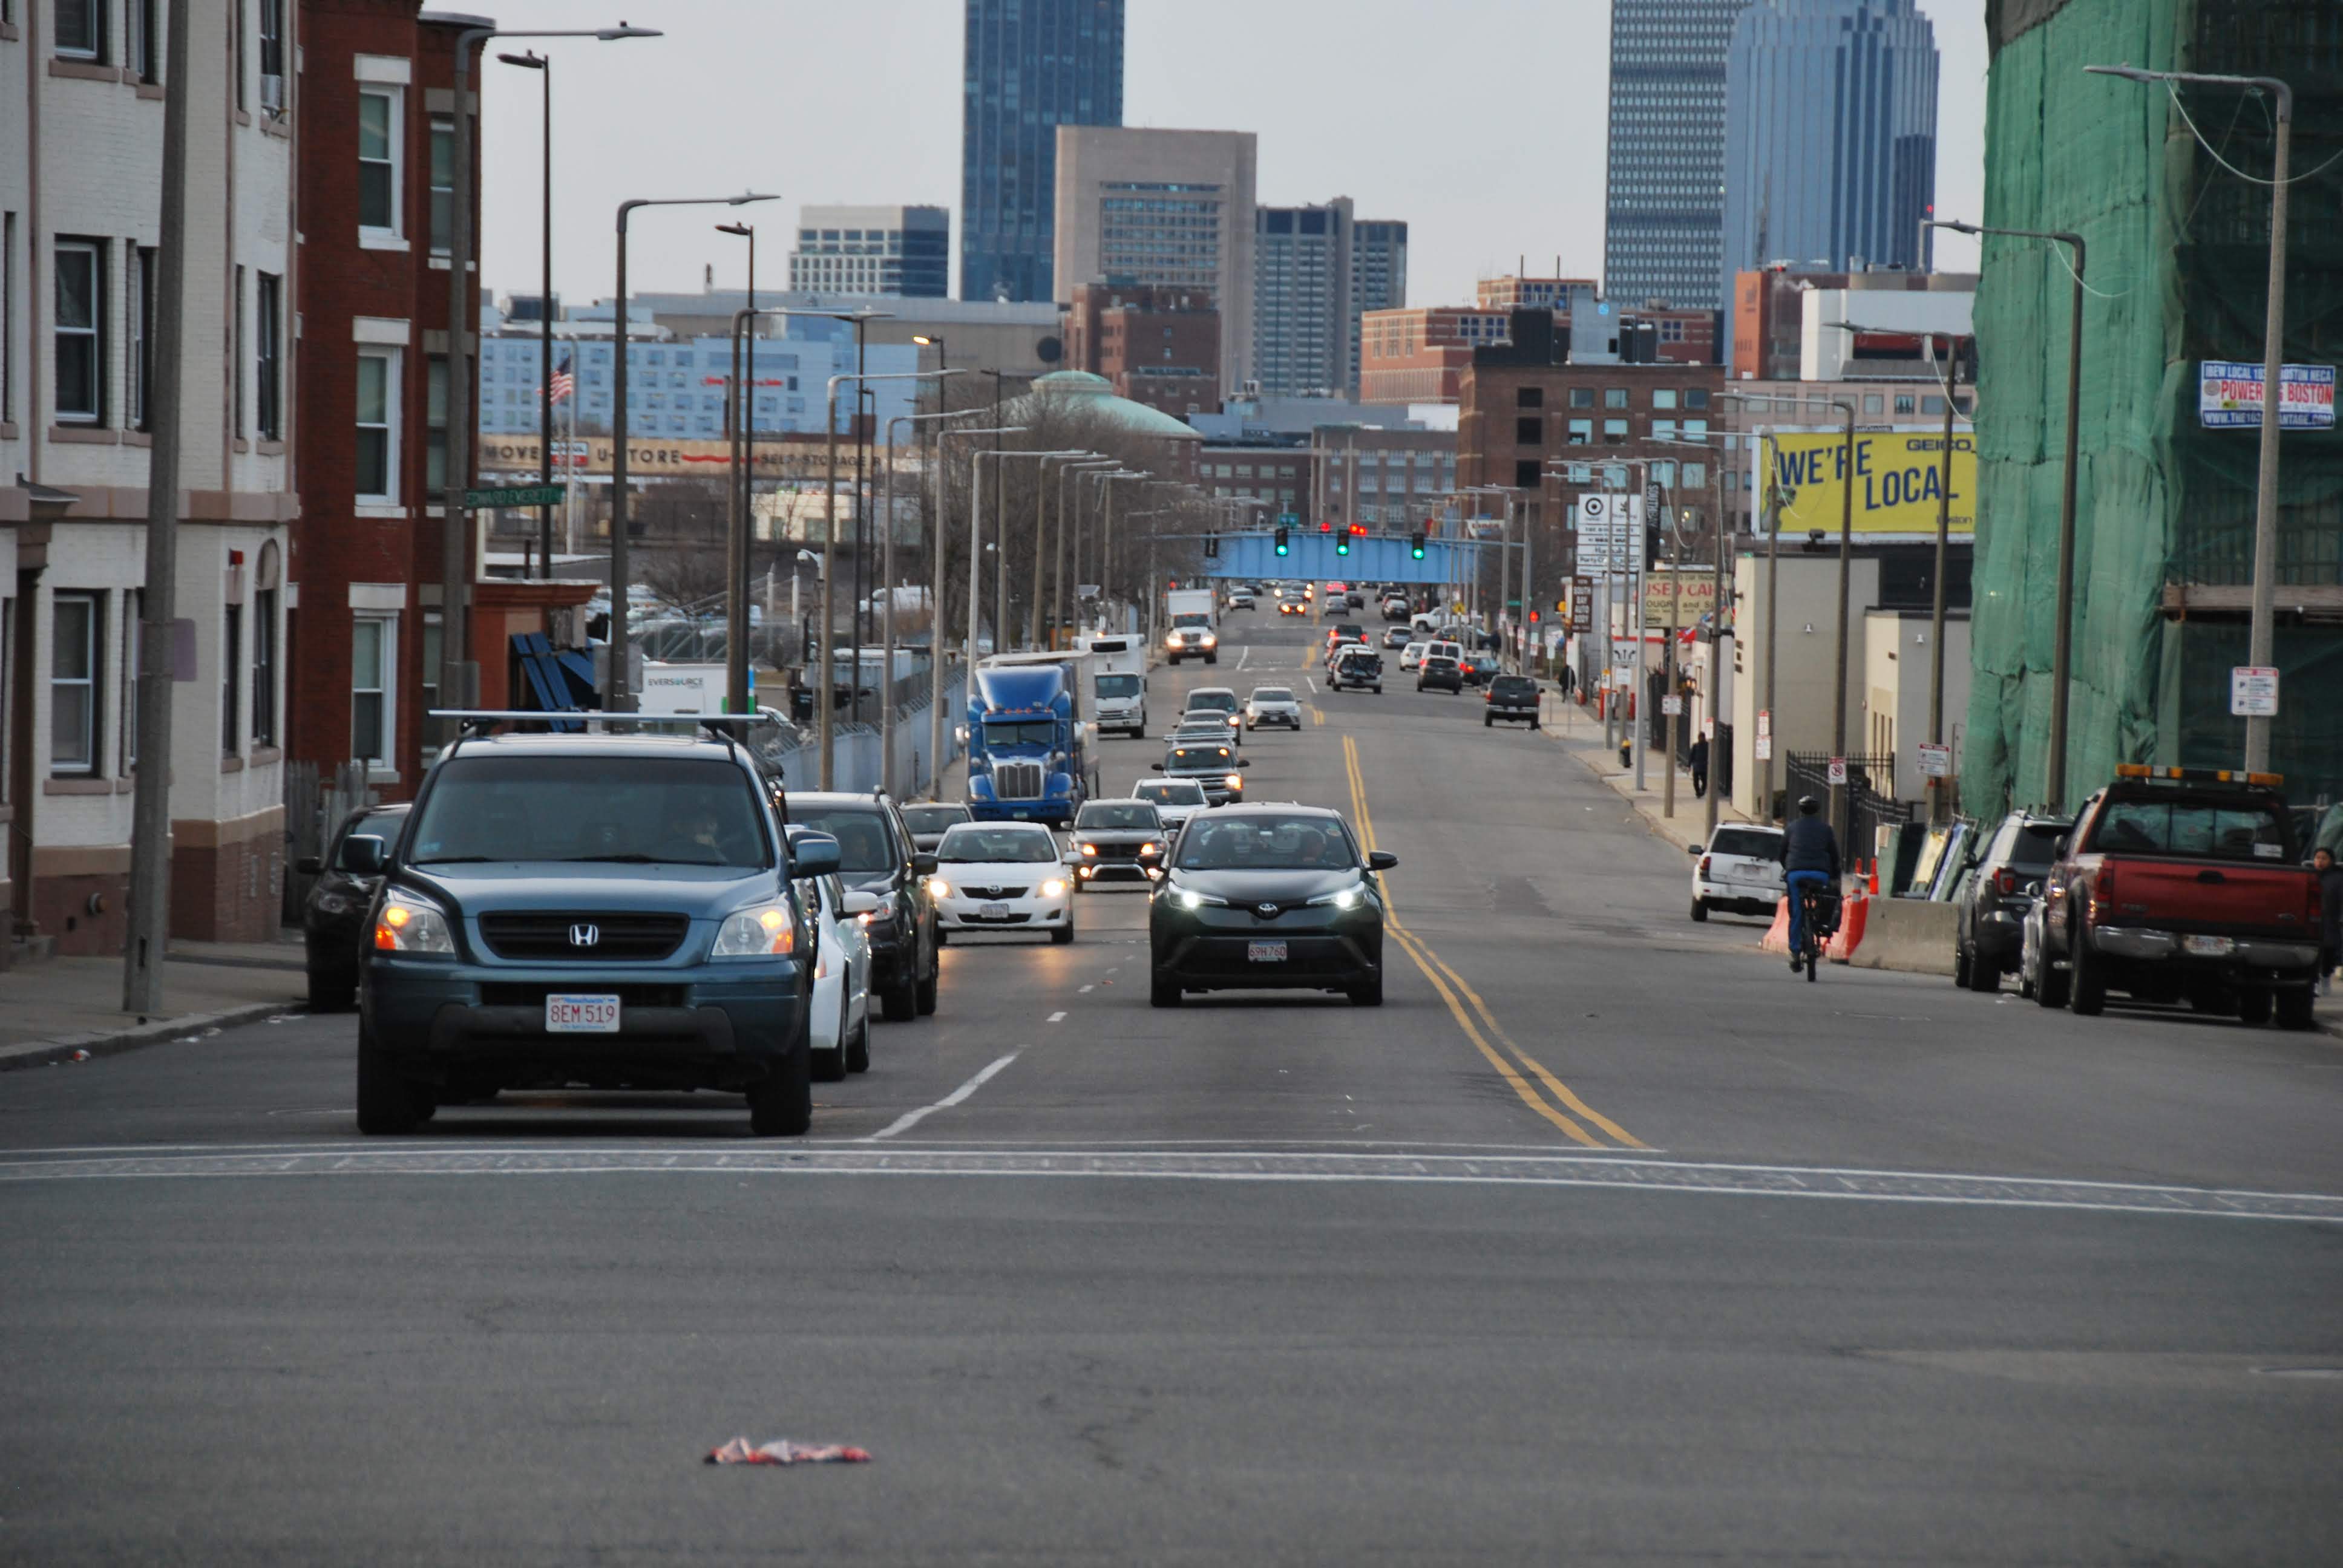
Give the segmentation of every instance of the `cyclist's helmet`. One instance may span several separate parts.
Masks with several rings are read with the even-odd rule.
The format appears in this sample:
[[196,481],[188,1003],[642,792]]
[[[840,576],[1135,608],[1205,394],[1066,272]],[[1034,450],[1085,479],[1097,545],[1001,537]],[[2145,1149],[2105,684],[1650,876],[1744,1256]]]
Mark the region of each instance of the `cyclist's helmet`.
[[1798,809],[1802,815],[1810,816],[1816,815],[1820,809],[1820,804],[1816,798],[1810,796],[1801,797],[1798,802]]

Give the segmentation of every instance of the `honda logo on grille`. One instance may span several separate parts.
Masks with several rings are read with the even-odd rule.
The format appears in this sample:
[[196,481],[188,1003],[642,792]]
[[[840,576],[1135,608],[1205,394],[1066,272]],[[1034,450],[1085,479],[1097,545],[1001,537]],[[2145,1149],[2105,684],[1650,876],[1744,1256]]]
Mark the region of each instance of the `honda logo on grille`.
[[599,927],[592,923],[579,922],[568,926],[568,940],[571,946],[578,948],[591,948],[598,943],[600,936]]

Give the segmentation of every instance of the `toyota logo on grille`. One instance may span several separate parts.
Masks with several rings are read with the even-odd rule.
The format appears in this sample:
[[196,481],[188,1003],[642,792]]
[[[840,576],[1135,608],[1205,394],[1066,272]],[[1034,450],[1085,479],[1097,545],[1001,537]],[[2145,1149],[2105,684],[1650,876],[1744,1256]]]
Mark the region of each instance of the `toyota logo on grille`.
[[571,924],[568,930],[568,940],[571,946],[578,948],[591,948],[598,943],[600,932],[597,925],[586,922],[579,922]]
[[1273,918],[1279,911],[1279,906],[1273,902],[1262,902],[1257,906],[1257,914],[1262,918]]

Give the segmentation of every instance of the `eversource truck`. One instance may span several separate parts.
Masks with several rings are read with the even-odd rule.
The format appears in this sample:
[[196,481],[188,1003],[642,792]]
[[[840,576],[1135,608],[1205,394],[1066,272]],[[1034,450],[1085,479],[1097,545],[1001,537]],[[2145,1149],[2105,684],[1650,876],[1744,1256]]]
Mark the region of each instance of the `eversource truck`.
[[1145,649],[1143,639],[1136,635],[1100,634],[1077,637],[1076,649],[1089,656],[1092,700],[1091,709],[1100,731],[1116,730],[1135,738],[1144,738],[1147,731],[1145,695]]
[[1216,604],[1214,592],[1211,588],[1168,590],[1163,597],[1167,628],[1165,645],[1166,662],[1175,667],[1185,658],[1202,657],[1207,664],[1217,664]]
[[968,806],[977,820],[1034,820],[1061,826],[1071,822],[1092,790],[1094,729],[1087,715],[1088,656],[1081,651],[996,656],[979,662],[967,706]]

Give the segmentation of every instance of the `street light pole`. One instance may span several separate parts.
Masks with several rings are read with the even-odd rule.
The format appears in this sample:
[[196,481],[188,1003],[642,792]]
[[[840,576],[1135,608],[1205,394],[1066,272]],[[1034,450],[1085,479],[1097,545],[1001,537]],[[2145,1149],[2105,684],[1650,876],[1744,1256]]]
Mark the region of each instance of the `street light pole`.
[[[891,797],[895,794],[892,738],[896,707],[893,672],[895,651],[894,522],[893,487],[896,427],[908,423],[919,426],[976,415],[977,409],[894,416],[889,420],[887,448],[890,459],[882,474],[881,518],[883,530],[881,575],[882,582],[882,668],[885,672],[880,700],[881,747],[881,789]],[[940,649],[940,638],[930,633],[930,663]]]
[[[548,487],[552,482],[553,416],[552,411],[553,347],[551,273],[552,260],[552,137],[550,59],[530,51],[520,54],[499,53],[499,62],[540,73],[542,106],[541,263],[540,322],[540,485]],[[539,506],[539,578],[550,579],[553,546],[553,503]]]
[[[739,196],[702,198],[634,198],[618,203],[616,216],[616,329],[613,357],[613,427],[610,580],[611,613],[608,680],[602,701],[606,712],[632,712],[635,699],[630,681],[628,625],[630,566],[628,534],[628,401],[629,314],[627,272],[628,245],[630,216],[636,208],[648,206],[725,205],[737,206],[778,198],[769,193],[744,193]],[[453,434],[455,386],[450,376],[451,440]]]
[[1975,236],[2022,237],[2065,245],[2072,248],[2070,325],[2054,636],[2050,726],[2046,761],[2046,809],[2054,812],[2062,809],[2066,783],[2077,507],[2080,383],[2085,299],[2086,244],[2079,233],[1973,225],[1955,220],[1932,220],[1930,226]]
[[[2273,150],[2261,418],[2258,466],[2254,568],[2248,659],[2253,666],[2268,667],[2274,659],[2274,608],[2285,313],[2286,275],[2293,94],[2289,84],[2278,78],[2193,73],[2153,72],[2125,66],[2090,66],[2087,72],[2121,76],[2141,83],[2155,81],[2258,90],[2273,96]],[[2271,719],[2249,714],[2247,719],[2245,767],[2249,771],[2267,771],[2271,757]],[[2080,320],[2080,241],[2077,240],[2077,322]]]
[[[1056,538],[1054,541],[1053,626],[1065,630],[1071,641],[1074,601],[1070,590],[1069,571],[1079,574],[1079,488],[1072,494],[1076,511],[1073,530],[1070,530],[1067,515],[1069,478],[1098,467],[1120,467],[1119,460],[1110,457],[1100,457],[1085,460],[1078,459],[1065,465],[1059,473]],[[1070,566],[1070,544],[1072,553]]]
[[[939,459],[930,478],[933,498],[930,541],[932,558],[930,590],[931,616],[930,697],[930,742],[934,787],[932,797],[941,799],[943,729],[943,698],[944,598],[946,573],[943,477],[948,467],[949,439],[955,436],[995,436],[1024,432],[1024,427],[983,428],[940,429],[934,442]],[[970,628],[970,651],[972,656],[975,604],[972,598],[968,608]],[[973,679],[972,657],[964,660],[964,679]],[[970,479],[971,506],[975,505],[975,477],[972,462]],[[939,381],[940,403],[948,400],[943,390],[948,384]]]
[[[1840,534],[1833,758],[1843,770],[1846,749],[1846,686],[1849,654],[1849,613],[1851,563],[1852,498],[1855,486],[1855,433],[1856,408],[1852,399],[1830,399],[1828,405],[1844,412],[1846,422],[1840,478],[1842,493],[1842,526]],[[1845,783],[1831,784],[1833,828],[1844,847],[1852,827],[1845,814],[1848,789]]]
[[[469,512],[465,501],[472,467],[474,374],[470,367],[470,347],[478,328],[471,291],[478,261],[472,219],[472,90],[469,85],[471,55],[492,37],[532,38],[588,37],[606,42],[661,35],[658,31],[620,24],[614,28],[503,31],[492,26],[467,27],[456,35],[453,62],[453,116],[446,412],[447,435],[443,512],[441,574],[442,656],[438,687],[441,702],[452,709],[476,706],[476,664],[469,657],[468,600],[472,568],[469,558]],[[623,266],[620,274],[621,314],[623,317]],[[623,450],[623,429],[617,446]]]

